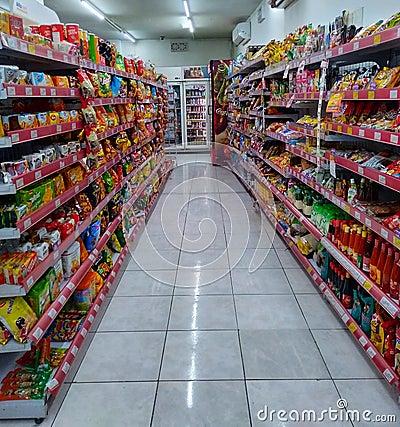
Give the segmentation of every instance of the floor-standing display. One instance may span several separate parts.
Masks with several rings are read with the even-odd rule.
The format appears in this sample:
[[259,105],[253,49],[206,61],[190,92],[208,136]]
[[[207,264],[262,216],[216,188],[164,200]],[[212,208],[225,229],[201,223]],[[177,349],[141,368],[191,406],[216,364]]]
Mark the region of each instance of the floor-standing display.
[[165,136],[166,147],[182,147],[183,143],[182,126],[182,85],[179,83],[169,83],[168,86],[168,123]]

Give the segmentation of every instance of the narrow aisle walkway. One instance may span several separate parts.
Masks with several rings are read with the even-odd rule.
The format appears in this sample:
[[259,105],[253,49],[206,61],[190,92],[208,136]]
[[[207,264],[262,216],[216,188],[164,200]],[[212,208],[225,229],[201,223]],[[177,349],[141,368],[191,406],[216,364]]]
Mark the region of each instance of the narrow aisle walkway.
[[[348,332],[336,318],[267,220],[254,210],[252,200],[231,172],[197,160],[209,161],[206,156],[196,156],[197,163],[189,163],[190,156],[181,156],[178,162],[189,161],[174,170],[143,235],[72,384],[66,386],[67,395],[54,422],[53,427],[162,427],[238,427],[270,425],[278,426],[291,425],[310,426],[314,423],[261,422],[256,415],[267,405],[270,410],[327,410],[334,407],[340,397],[347,400],[349,408],[384,414],[400,414],[384,383],[359,351]],[[321,425],[351,426],[351,422],[327,421]]]

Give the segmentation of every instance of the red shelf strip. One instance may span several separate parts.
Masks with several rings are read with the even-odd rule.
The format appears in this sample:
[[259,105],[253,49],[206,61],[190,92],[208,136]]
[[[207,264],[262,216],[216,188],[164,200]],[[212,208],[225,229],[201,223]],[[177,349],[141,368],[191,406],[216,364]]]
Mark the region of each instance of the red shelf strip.
[[82,95],[80,89],[74,88],[47,87],[28,85],[21,85],[15,84],[3,83],[8,98],[15,97],[49,97],[72,98],[78,98]]

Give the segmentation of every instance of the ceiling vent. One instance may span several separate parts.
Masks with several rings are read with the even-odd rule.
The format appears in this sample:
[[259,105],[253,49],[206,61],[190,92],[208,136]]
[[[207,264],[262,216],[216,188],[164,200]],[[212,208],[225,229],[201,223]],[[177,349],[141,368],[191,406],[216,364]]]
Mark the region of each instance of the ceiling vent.
[[269,5],[270,3],[271,8],[277,8],[284,9],[286,8],[296,1],[297,0],[269,0]]
[[189,50],[188,43],[186,42],[171,42],[170,46],[171,52],[186,52]]
[[232,33],[232,40],[235,45],[246,44],[251,38],[251,33],[250,22],[245,22],[237,24]]

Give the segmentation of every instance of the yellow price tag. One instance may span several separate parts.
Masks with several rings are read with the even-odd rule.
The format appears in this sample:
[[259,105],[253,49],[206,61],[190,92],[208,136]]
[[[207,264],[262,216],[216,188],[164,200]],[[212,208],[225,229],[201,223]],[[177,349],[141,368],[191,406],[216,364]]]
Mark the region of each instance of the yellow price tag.
[[399,238],[395,236],[393,239],[393,243],[395,247],[396,246],[398,248],[400,248],[400,240]]
[[357,326],[352,322],[351,322],[348,327],[349,330],[354,334],[354,333],[357,329]]
[[364,285],[363,285],[366,290],[369,291],[371,290],[373,286],[369,281],[365,281]]
[[36,49],[35,45],[31,44],[28,47],[28,49],[29,53],[34,54],[36,53]]
[[333,128],[332,124],[328,124],[328,129],[330,130],[334,129]]
[[350,205],[346,205],[345,207],[345,211],[348,213],[352,212],[351,211],[351,209]]
[[353,133],[353,129],[350,127],[348,127],[347,132],[348,134],[352,135]]
[[353,99],[359,99],[359,95],[358,91],[354,91],[353,94]]
[[381,41],[381,35],[379,34],[377,35],[375,35],[374,38],[374,44],[379,44]]
[[307,93],[303,93],[303,99],[307,99]]
[[307,268],[307,272],[310,273],[311,273],[313,269],[311,268],[313,267],[309,266]]
[[343,130],[342,126],[343,125],[338,125],[337,132],[342,132],[342,128]]
[[315,94],[313,91],[311,94],[311,99],[314,99],[315,98]]
[[335,160],[335,156],[332,154],[330,154],[330,161],[334,161]]
[[368,99],[375,99],[375,92],[373,91],[368,91]]

